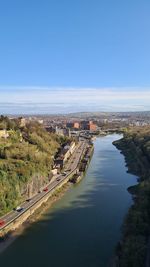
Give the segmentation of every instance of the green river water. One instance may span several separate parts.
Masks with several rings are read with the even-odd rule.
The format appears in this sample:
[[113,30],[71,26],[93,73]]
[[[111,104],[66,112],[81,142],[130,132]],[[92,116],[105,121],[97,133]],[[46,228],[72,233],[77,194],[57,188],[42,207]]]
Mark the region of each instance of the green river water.
[[98,138],[94,143],[94,153],[90,165],[84,178],[79,184],[75,185],[42,216],[40,221],[33,224],[28,228],[0,255],[0,267],[61,267],[108,267],[113,256],[114,250],[121,233],[120,229],[125,215],[132,202],[131,196],[127,191],[127,187],[136,183],[136,177],[126,172],[124,157],[112,144],[113,141],[121,138],[121,135],[114,134]]

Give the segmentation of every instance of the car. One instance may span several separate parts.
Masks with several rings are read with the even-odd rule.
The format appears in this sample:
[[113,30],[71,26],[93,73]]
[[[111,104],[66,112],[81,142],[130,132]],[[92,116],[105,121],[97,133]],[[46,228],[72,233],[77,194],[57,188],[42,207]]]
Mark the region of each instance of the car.
[[5,221],[4,220],[0,220],[0,227],[1,227],[5,225]]
[[42,190],[45,192],[49,191],[48,190],[48,188],[47,187]]
[[60,178],[55,179],[58,181],[59,181],[62,179]]
[[20,212],[24,210],[24,209],[25,208],[19,206],[14,209],[18,212]]
[[30,198],[25,201],[29,202],[31,201],[31,200]]

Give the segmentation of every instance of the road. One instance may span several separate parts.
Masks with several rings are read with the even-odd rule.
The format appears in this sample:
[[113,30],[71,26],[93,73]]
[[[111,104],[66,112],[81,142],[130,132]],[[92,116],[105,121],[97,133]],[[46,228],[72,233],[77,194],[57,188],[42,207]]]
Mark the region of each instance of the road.
[[29,202],[27,201],[23,202],[19,207],[23,208],[23,210],[19,212],[20,211],[13,210],[0,218],[0,221],[4,221],[5,224],[2,226],[0,226],[0,230],[4,229],[7,225],[14,221],[14,220],[22,215],[22,214],[33,206],[46,195],[51,191],[55,189],[57,189],[58,185],[59,185],[76,169],[81,158],[87,146],[87,142],[86,141],[82,141],[81,143],[80,141],[75,150],[71,156],[69,160],[66,164],[64,170],[65,168],[66,175],[63,174],[63,173],[57,176],[55,181],[54,181],[43,187],[48,189],[47,191],[43,191],[43,190],[32,198],[31,198]]

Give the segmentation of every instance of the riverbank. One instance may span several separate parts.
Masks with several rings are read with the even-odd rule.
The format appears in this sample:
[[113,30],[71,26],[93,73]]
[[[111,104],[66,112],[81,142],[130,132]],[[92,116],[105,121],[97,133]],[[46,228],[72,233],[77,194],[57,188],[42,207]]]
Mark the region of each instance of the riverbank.
[[41,217],[46,211],[47,210],[54,205],[54,203],[60,199],[70,188],[72,184],[72,183],[69,182],[59,189],[54,192],[48,200],[48,201],[43,203],[29,218],[24,222],[16,230],[10,231],[2,237],[0,239],[0,253],[1,253],[10,245],[14,242],[16,238],[22,234],[27,227],[30,227],[31,224],[36,223],[39,219],[40,221]]
[[91,159],[93,155],[94,149],[94,145],[91,145],[87,150],[84,155],[81,159],[79,166],[79,172],[73,175],[73,176],[70,180],[71,182],[75,184],[80,182],[84,176],[87,169],[90,163]]
[[79,181],[77,179],[76,181],[72,180],[72,176],[74,177],[75,174],[80,172],[81,173],[76,175],[80,176],[80,177],[80,181],[83,178],[84,174],[80,169],[80,165],[83,161],[87,163],[86,164],[85,169],[87,169],[90,160],[92,156],[93,150],[93,146],[92,144],[85,149],[75,170],[68,175],[60,185],[50,192],[46,195],[39,201],[23,214],[11,224],[3,230],[1,230],[0,252],[10,244],[11,240],[14,240],[17,235],[18,237],[18,233],[22,233],[23,229],[24,229],[32,223],[38,220],[41,216],[46,210],[46,209],[51,207],[53,203],[60,199],[68,189],[71,185],[71,182],[76,183]]
[[[68,266],[77,267],[94,267],[99,266],[104,267],[108,266],[114,253],[114,249],[116,244],[120,238],[120,229],[124,216],[131,205],[131,197],[127,192],[126,188],[136,183],[136,177],[127,173],[124,162],[124,158],[112,144],[113,140],[117,140],[122,137],[119,135],[109,135],[109,136],[97,138],[94,142],[94,152],[91,161],[83,179],[79,184],[71,187],[56,203],[42,215],[39,221],[30,225],[27,230],[16,239],[0,256],[1,265],[7,267],[18,267],[21,261],[22,267],[30,266],[34,267],[49,266],[49,265],[57,267],[59,266],[64,267]],[[26,256],[24,258],[24,248]]]
[[138,184],[134,186],[129,187],[128,190],[132,195],[133,200],[133,204],[129,210],[125,218],[122,229],[122,236],[121,240],[118,244],[116,251],[117,257],[116,266],[122,267],[126,266],[137,267],[142,267],[147,266],[147,257],[149,257],[149,248],[148,243],[150,232],[150,181],[149,177],[150,169],[148,154],[146,148],[146,142],[143,142],[143,140],[149,140],[150,135],[146,133],[142,132],[137,133],[133,131],[125,134],[123,139],[120,140],[113,143],[121,152],[125,157],[126,164],[129,172],[138,176]]

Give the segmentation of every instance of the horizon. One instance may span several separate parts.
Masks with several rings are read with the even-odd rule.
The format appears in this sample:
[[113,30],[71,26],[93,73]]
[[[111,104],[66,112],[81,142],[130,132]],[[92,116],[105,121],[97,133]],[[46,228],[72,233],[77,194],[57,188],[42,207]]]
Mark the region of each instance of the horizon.
[[56,116],[57,117],[62,116],[66,117],[69,116],[73,116],[77,115],[77,116],[81,114],[82,115],[88,115],[97,116],[115,114],[141,114],[150,113],[150,110],[148,110],[142,111],[138,110],[136,111],[83,111],[63,113],[16,113],[12,114],[14,113],[9,113],[1,114],[0,112],[0,116],[17,117],[34,117],[52,117]]
[[149,111],[150,96],[150,92],[149,88],[82,88],[70,88],[72,87],[65,88],[61,87],[57,88],[45,87],[20,87],[0,87],[1,94],[0,103],[0,114],[13,114],[11,115],[24,114],[66,114],[80,112],[124,112],[145,111]]

